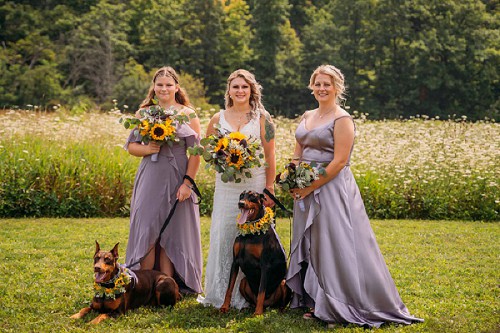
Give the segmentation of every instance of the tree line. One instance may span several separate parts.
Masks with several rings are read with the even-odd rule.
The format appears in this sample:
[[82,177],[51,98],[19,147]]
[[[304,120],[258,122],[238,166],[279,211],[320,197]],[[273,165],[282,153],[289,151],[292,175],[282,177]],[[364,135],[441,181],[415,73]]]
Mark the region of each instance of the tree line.
[[307,89],[310,74],[318,65],[326,63],[334,64],[344,72],[348,89],[346,106],[352,111],[367,113],[374,119],[412,116],[417,114],[444,117],[465,115],[470,119],[499,118],[500,96],[500,31],[499,6],[497,0],[349,0],[28,0],[1,1],[0,6],[0,107],[36,105],[47,110],[58,104],[78,111],[94,108],[109,109],[112,99],[134,111],[145,95],[153,71],[164,65],[170,65],[180,72],[182,80],[195,105],[201,107],[222,106],[227,76],[238,67],[252,70],[263,87],[264,104],[272,114],[292,117],[315,105]]

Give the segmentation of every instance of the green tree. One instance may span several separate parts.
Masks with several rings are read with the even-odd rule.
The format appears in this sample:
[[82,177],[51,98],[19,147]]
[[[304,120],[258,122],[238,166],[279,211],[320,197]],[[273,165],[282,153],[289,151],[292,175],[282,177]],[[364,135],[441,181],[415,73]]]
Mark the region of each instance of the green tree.
[[0,103],[7,105],[21,105],[32,104],[40,106],[44,106],[60,98],[63,93],[61,86],[61,74],[57,67],[56,46],[47,35],[48,27],[44,23],[44,13],[29,6],[10,2],[1,7],[0,14],[2,18],[2,32],[1,36],[4,47],[0,51],[0,64],[2,71],[0,78],[1,92]]
[[222,83],[225,79],[224,75],[221,71],[223,65],[221,56],[224,51],[221,47],[221,42],[223,31],[223,25],[224,13],[222,4],[220,0],[191,0],[186,2],[185,7],[185,15],[189,18],[182,30],[184,42],[180,48],[181,61],[180,70],[191,74],[196,77],[202,78],[207,91],[210,102],[220,102],[222,88]]
[[185,41],[183,34],[184,27],[191,24],[185,14],[184,0],[132,0],[131,4],[132,14],[130,24],[132,33],[129,39],[136,46],[135,52],[137,61],[145,66],[147,70],[156,69],[169,64],[177,70],[180,70],[182,62],[189,62],[190,57],[187,59],[181,59],[181,49]]
[[243,0],[232,0],[223,5],[224,14],[223,21],[223,27],[221,41],[220,65],[222,78],[219,84],[218,89],[220,93],[219,99],[223,104],[223,95],[226,85],[226,78],[235,70],[241,68],[249,69],[254,53],[251,43],[253,38],[253,31],[250,25],[251,17],[248,4]]
[[443,116],[456,113],[459,109],[464,114],[473,118],[480,118],[485,114],[495,118],[495,114],[486,113],[498,99],[499,88],[498,77],[500,47],[498,15],[495,22],[495,13],[489,13],[483,3],[471,0],[460,1],[450,0],[436,3],[428,3],[424,1],[418,1],[411,9],[409,19],[412,23],[414,34],[411,53],[416,65],[415,77],[418,81],[418,99],[414,104],[414,108],[420,113]]
[[67,79],[72,88],[81,85],[85,93],[96,98],[97,103],[108,102],[112,97],[113,88],[118,79],[118,71],[124,68],[124,64],[127,59],[131,47],[127,40],[128,22],[128,13],[124,4],[109,4],[106,0],[102,0],[80,19],[68,46],[68,59],[70,70]]
[[113,98],[117,100],[118,105],[121,110],[132,112],[138,110],[141,103],[146,96],[150,85],[153,74],[147,73],[143,66],[130,57],[124,67],[124,70],[121,77],[114,87]]
[[488,110],[492,110],[490,116],[495,117],[494,105],[498,98],[499,87],[498,82],[499,55],[498,23],[494,19],[494,13],[489,13],[483,3],[473,0],[460,1],[456,0],[445,0],[438,2],[418,1],[409,3],[390,0],[380,0],[373,15],[375,20],[372,24],[371,43],[376,55],[375,63],[376,79],[371,95],[378,103],[380,116],[388,116],[424,114],[445,117],[452,114],[464,114],[477,119],[487,114]]
[[300,69],[301,63],[300,52],[302,45],[295,32],[290,25],[289,16],[290,6],[287,0],[275,0],[264,2],[254,0],[252,9],[253,27],[256,35],[253,42],[255,53],[253,65],[257,79],[261,82],[264,88],[263,94],[266,107],[276,113],[293,115],[301,111],[297,107],[303,86],[300,81]]

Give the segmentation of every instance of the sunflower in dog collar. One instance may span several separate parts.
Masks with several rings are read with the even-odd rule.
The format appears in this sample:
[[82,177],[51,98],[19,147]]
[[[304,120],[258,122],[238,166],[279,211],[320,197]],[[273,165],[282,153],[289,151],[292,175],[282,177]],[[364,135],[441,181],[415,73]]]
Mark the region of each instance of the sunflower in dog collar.
[[125,287],[131,282],[131,276],[128,269],[121,267],[119,273],[111,280],[101,284],[101,283],[94,282],[95,297],[99,298],[114,299],[119,295],[125,293],[126,291]]
[[[273,210],[269,207],[265,207],[265,213],[263,217],[257,220],[248,222],[241,224],[237,223],[239,235],[243,235],[243,236],[251,234],[256,235],[265,234],[271,226],[274,220],[274,214]],[[239,214],[237,220],[240,216]]]

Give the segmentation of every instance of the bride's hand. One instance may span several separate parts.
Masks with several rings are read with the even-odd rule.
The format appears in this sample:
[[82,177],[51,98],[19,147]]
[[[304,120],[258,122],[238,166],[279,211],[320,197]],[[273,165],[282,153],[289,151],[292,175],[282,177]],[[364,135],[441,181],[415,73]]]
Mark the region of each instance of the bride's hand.
[[[275,203],[268,195],[264,193],[265,198],[264,202],[264,206],[267,207],[272,207],[276,204]],[[274,195],[274,188],[266,188],[268,189],[270,193]]]

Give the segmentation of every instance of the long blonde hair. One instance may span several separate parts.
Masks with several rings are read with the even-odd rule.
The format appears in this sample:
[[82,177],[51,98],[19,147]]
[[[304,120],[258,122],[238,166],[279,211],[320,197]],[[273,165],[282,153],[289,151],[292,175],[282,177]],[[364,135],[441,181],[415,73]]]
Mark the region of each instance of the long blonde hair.
[[256,80],[254,74],[244,69],[239,69],[230,74],[227,80],[227,85],[225,95],[225,108],[228,109],[234,105],[232,100],[229,95],[230,85],[233,80],[237,78],[241,78],[245,80],[249,84],[251,91],[249,102],[251,107],[252,118],[256,116],[265,110],[261,100],[262,96],[261,89],[262,91],[262,87]]
[[156,81],[158,77],[168,77],[172,78],[179,89],[178,90],[175,95],[175,101],[180,104],[185,106],[192,107],[187,94],[183,88],[179,85],[179,81],[178,76],[176,72],[173,68],[169,66],[165,66],[157,70],[153,76],[152,83],[149,89],[147,96],[141,104],[140,107],[143,108],[154,104],[153,99],[155,95],[154,89]]
[[332,65],[321,65],[315,69],[311,76],[308,88],[312,90],[314,85],[314,82],[318,74],[324,74],[330,76],[333,84],[335,88],[336,96],[336,102],[338,105],[347,98],[345,96],[346,87],[344,81],[344,76],[339,69]]

